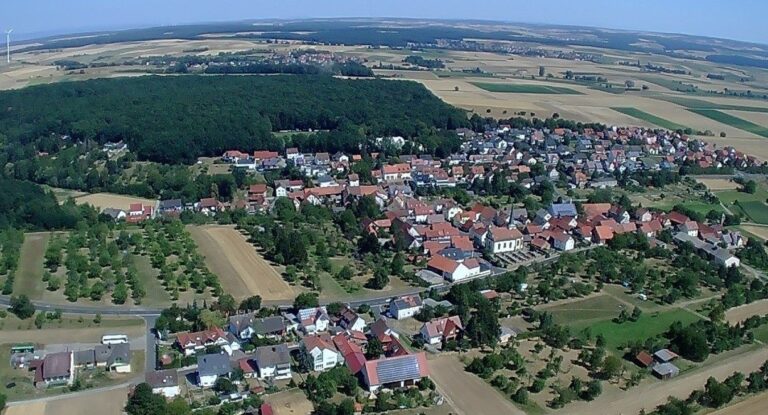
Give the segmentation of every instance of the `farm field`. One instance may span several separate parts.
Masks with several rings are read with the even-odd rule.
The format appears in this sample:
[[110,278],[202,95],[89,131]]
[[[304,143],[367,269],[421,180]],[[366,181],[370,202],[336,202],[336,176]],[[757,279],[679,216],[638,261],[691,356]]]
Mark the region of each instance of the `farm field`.
[[675,123],[647,112],[631,107],[613,107],[612,109],[622,113],[651,123],[668,130],[683,130],[689,127]]
[[475,415],[516,414],[522,415],[526,414],[490,385],[477,376],[465,371],[463,363],[459,361],[456,355],[444,355],[429,361],[430,370],[432,378],[437,385],[437,389],[456,410],[461,415]]
[[755,236],[764,240],[768,240],[768,227],[751,225],[740,225],[738,228]]
[[487,82],[472,82],[473,85],[490,92],[509,93],[543,94],[581,94],[581,93],[569,88],[545,85],[521,84],[507,84]]
[[79,415],[92,412],[94,408],[98,408],[99,415],[118,415],[124,412],[122,410],[127,401],[128,387],[124,386],[118,386],[105,391],[101,390],[97,391],[86,391],[76,396],[69,397],[63,396],[56,399],[44,402],[21,403],[10,406],[4,413],[6,415]]
[[256,250],[233,226],[190,226],[188,228],[192,235],[212,272],[219,276],[224,291],[232,294],[237,298],[241,299],[253,295],[259,295],[266,301],[277,301],[292,300],[295,295],[291,287],[285,282],[281,276]]
[[751,122],[717,110],[711,109],[691,109],[690,111],[712,119],[721,123],[729,125],[755,134],[764,137],[768,138],[768,128],[756,124]]
[[734,324],[742,322],[748,318],[755,315],[762,316],[768,314],[768,299],[753,301],[752,303],[728,309],[725,314],[725,318],[730,324]]
[[21,248],[21,254],[18,273],[14,282],[14,294],[18,295],[24,294],[33,299],[41,298],[45,288],[45,284],[42,280],[43,266],[43,259],[46,247],[50,238],[50,233],[27,233]]
[[117,333],[126,334],[130,338],[143,338],[145,334],[145,325],[143,320],[138,318],[103,318],[101,324],[95,324],[92,317],[83,316],[83,323],[79,321],[78,317],[64,317],[62,324],[55,321],[46,323],[43,329],[36,329],[32,320],[21,321],[10,315],[3,319],[0,328],[0,343],[22,342],[49,343],[53,338],[57,342],[64,343],[68,342],[79,343],[99,343],[103,335]]
[[737,189],[741,186],[731,180],[719,178],[709,178],[705,176],[695,178],[696,181],[705,185],[710,191],[733,190]]
[[768,392],[763,392],[763,393],[750,397],[733,405],[728,406],[711,413],[710,415],[762,415],[768,412]]
[[749,201],[743,202],[739,201],[737,205],[746,215],[751,221],[756,223],[763,224],[768,224],[768,206],[764,202],[760,201]]
[[156,200],[140,198],[138,197],[121,195],[106,193],[96,193],[74,198],[76,204],[90,204],[100,210],[107,208],[113,208],[125,210],[127,211],[132,203],[140,203],[143,205],[148,205],[155,206],[157,202]]

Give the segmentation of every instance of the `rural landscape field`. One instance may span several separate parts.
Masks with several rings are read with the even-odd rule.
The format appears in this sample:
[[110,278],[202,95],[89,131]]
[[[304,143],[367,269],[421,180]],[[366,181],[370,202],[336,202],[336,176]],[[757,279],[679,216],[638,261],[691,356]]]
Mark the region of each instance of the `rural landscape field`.
[[[536,6],[536,15],[569,14],[566,26],[484,20],[527,9],[503,4],[423,0],[446,19],[375,17],[230,20],[238,2],[213,6],[192,0],[169,14],[170,3],[86,6],[84,0],[72,0],[51,30],[3,28],[7,45],[0,66],[0,368],[0,415],[342,415],[365,414],[424,415],[707,415],[768,415],[768,43],[757,34],[768,6],[705,5],[680,12],[680,4],[627,6],[564,2]],[[134,12],[159,19],[209,22],[161,26],[126,24]],[[290,13],[352,15],[356,9],[339,3],[320,13],[314,1]],[[77,12],[114,20],[87,34],[63,27],[88,27]],[[581,7],[615,28],[581,27]],[[369,7],[398,13],[415,6],[399,0]],[[730,25],[705,30],[702,12]],[[262,5],[261,16],[286,5]],[[10,13],[38,11],[14,5]]]

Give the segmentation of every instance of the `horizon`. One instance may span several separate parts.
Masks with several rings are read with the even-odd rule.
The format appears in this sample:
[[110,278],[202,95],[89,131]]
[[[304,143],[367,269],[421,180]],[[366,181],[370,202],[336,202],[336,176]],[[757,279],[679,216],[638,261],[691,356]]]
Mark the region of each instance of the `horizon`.
[[[670,4],[655,0],[648,1],[642,10],[627,4],[598,0],[575,4],[562,0],[555,0],[544,5],[532,5],[522,2],[511,4],[497,0],[490,0],[471,5],[453,0],[423,0],[417,6],[403,0],[396,0],[383,4],[350,4],[336,0],[320,5],[308,0],[297,0],[261,5],[256,8],[248,0],[234,0],[224,9],[199,0],[168,0],[156,5],[149,0],[136,0],[127,5],[93,0],[76,0],[64,4],[47,0],[31,0],[22,4],[6,5],[5,15],[12,18],[11,22],[0,21],[2,31],[13,27],[16,40],[26,40],[59,35],[138,29],[142,28],[258,20],[361,19],[409,19],[498,22],[503,23],[580,27],[707,37],[763,44],[768,44],[768,29],[761,25],[760,18],[768,9],[768,4],[748,0],[738,8],[722,8],[720,3],[709,0],[702,1],[684,0]],[[741,21],[740,25],[729,25],[728,21]],[[94,14],[98,15],[100,22],[93,23]],[[510,11],[508,17],[498,9]]]

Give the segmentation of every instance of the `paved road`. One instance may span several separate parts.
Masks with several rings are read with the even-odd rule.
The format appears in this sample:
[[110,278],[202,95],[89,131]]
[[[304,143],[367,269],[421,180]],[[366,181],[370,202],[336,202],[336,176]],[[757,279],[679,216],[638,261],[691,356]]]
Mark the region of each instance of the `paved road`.
[[153,332],[157,316],[145,316],[144,318],[146,325],[146,338],[145,361],[145,373],[151,372],[156,369],[157,355],[157,338]]
[[[162,309],[157,309],[137,307],[107,306],[86,306],[71,304],[55,304],[36,301],[31,301],[36,309],[42,311],[54,311],[59,310],[64,313],[73,314],[84,314],[93,315],[98,314],[116,316],[159,316]],[[0,306],[10,307],[10,296],[0,296]]]

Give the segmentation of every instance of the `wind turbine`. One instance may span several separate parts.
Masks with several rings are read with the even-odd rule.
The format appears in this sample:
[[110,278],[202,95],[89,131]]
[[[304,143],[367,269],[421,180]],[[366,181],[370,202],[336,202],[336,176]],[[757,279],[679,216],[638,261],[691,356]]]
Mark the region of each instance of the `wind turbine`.
[[6,39],[7,59],[7,63],[10,64],[10,36],[13,31],[13,29],[10,29],[6,31]]

